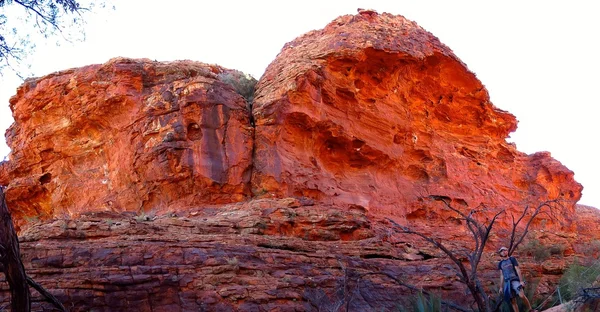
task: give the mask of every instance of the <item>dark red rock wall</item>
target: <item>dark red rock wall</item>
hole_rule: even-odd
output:
[[[58,297],[70,311],[335,311],[342,307],[348,307],[349,311],[392,310],[399,304],[406,304],[407,290],[389,277],[407,279],[416,271],[412,261],[401,260],[404,256],[376,236],[374,226],[361,211],[351,211],[340,214],[340,209],[323,206],[304,206],[297,199],[258,200],[211,209],[192,210],[185,215],[157,217],[147,220],[138,217],[106,213],[86,214],[75,220],[61,219],[27,229],[21,236],[21,247],[28,274]],[[443,277],[433,271],[431,266],[440,266],[445,260],[437,259],[420,268],[423,285],[442,285],[456,291],[451,271],[445,269]],[[0,306],[8,300],[6,283],[0,283]],[[34,311],[40,311],[51,307],[36,297]],[[339,240],[344,236],[356,236],[356,241]]]

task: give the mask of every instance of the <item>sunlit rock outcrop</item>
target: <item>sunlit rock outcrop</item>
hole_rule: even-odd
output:
[[[498,290],[497,247],[506,244],[513,217],[552,201],[532,226],[523,246],[533,241],[549,253],[543,261],[524,247],[516,250],[526,279],[539,281],[536,291],[539,296],[551,296],[562,273],[573,259],[599,256],[600,236],[595,229],[600,217],[597,209],[575,205],[583,190],[571,171],[545,151],[527,156],[506,140],[518,125],[514,116],[493,106],[483,85],[454,54],[435,37],[404,17],[361,10],[359,14],[339,17],[323,29],[310,32],[285,45],[252,92],[255,81],[237,71],[191,61],[165,63],[122,58],[25,81],[10,103],[16,121],[5,135],[12,150],[9,160],[0,164],[0,185],[6,185],[7,202],[20,229],[22,255],[28,274],[51,290],[72,311],[339,311],[391,311],[410,304],[415,295],[403,282],[433,291],[454,302],[469,307],[473,306],[446,255],[418,237],[395,232],[389,219],[435,237],[455,251],[473,247],[473,239],[457,213],[447,209],[444,202],[464,214],[476,208],[475,218],[484,223],[501,210],[479,265],[478,275],[490,295]],[[8,301],[7,283],[0,283],[0,307]],[[48,305],[35,296],[34,311],[48,310]]]
[[[165,211],[202,204],[220,204],[244,200],[250,194],[248,186],[252,159],[253,133],[246,101],[229,82],[240,73],[212,65],[188,61],[164,63],[117,58],[106,63],[58,72],[39,78],[29,79],[19,88],[10,105],[15,119],[6,136],[12,151],[9,162],[2,165],[4,176],[1,181],[8,182],[7,200],[17,220],[27,217],[45,218],[62,215],[77,215],[86,211]]]
[[[398,16],[366,12],[353,16],[341,16],[322,29],[310,32],[286,44],[259,81],[253,112],[256,125],[256,148],[252,187],[255,193],[266,192],[289,196],[307,196],[326,203],[362,205],[373,214],[402,217],[421,216],[437,213],[426,199],[432,195],[445,197],[460,206],[475,208],[481,204],[495,208],[519,210],[528,205],[551,199],[559,199],[565,202],[565,209],[572,212],[576,201],[580,198],[581,186],[573,180],[573,173],[545,153],[527,156],[505,140],[518,124],[514,116],[495,107],[490,101],[487,90],[472,72],[439,40],[413,22]]]

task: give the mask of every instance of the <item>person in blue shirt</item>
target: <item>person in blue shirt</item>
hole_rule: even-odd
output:
[[[499,292],[503,295],[505,302],[510,302],[513,308],[513,311],[518,312],[520,311],[518,307],[516,299],[518,295],[524,302],[528,309],[532,312],[537,312],[537,310],[533,310],[529,301],[525,295],[524,290],[525,283],[520,271],[517,260],[513,257],[508,257],[508,248],[502,246],[498,251],[502,259],[498,264],[498,268],[501,272],[500,279],[500,287]]]

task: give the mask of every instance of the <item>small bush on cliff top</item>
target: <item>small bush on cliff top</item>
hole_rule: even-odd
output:
[[[234,70],[229,71],[225,71],[219,74],[218,76],[221,81],[228,84],[232,86],[236,92],[245,98],[248,103],[252,102],[254,98],[255,87],[258,81],[253,77],[240,71]]]

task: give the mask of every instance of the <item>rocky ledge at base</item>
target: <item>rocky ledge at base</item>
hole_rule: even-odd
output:
[[[394,232],[392,222],[420,230],[458,249],[473,243],[457,212],[475,212],[483,223],[500,213],[479,267],[483,286],[492,294],[498,288],[495,249],[506,242],[513,220],[527,208],[552,203],[531,225],[528,240],[561,249],[542,262],[517,249],[526,276],[539,281],[536,296],[550,296],[567,265],[577,257],[598,255],[582,247],[600,239],[586,224],[596,224],[600,217],[595,209],[576,205],[582,190],[573,173],[545,151],[527,156],[506,140],[517,124],[514,116],[493,106],[483,85],[454,54],[433,35],[401,16],[362,10],[359,14],[339,17],[323,29],[310,32],[286,44],[258,82],[238,71],[193,61],[155,62],[144,59],[115,58],[104,64],[72,69],[25,81],[9,102],[15,121],[5,134],[12,151],[8,161],[0,163],[0,184],[6,186],[7,203],[19,228],[24,263],[28,273],[60,298],[71,311],[203,311],[368,311],[393,310],[414,298],[413,286],[432,291],[468,307],[472,302],[443,253],[416,237]],[[0,303],[9,300],[5,283],[1,283]],[[35,311],[49,307],[36,300]]]
[[[406,285],[416,285],[426,290],[433,290],[444,298],[466,306],[470,303],[464,287],[443,253],[413,237],[390,233],[390,222],[370,218],[360,208],[341,213],[339,208],[291,198],[276,199],[258,199],[215,207],[201,207],[162,215],[102,212],[85,213],[74,219],[57,219],[37,223],[20,233],[21,251],[28,274],[52,293],[72,311],[347,311],[395,311],[400,306],[410,307],[415,295]],[[533,230],[531,236],[549,246],[558,242],[573,247],[578,253],[554,255],[543,263],[526,254],[519,255],[526,279],[539,281],[536,296],[541,299],[550,296],[567,263],[577,258],[584,259],[590,241],[577,241],[586,237],[600,238],[590,230],[585,231],[585,223],[600,220],[598,209],[580,206],[577,211],[583,216],[575,220],[583,224],[580,234],[568,233],[549,233],[539,229]],[[490,289],[497,288],[497,256],[493,249],[483,253],[479,275]],[[438,225],[437,230],[446,231],[445,238],[460,247],[465,236]],[[51,311],[52,307],[35,294],[33,311]],[[5,282],[0,284],[0,304],[7,304],[9,291]]]

